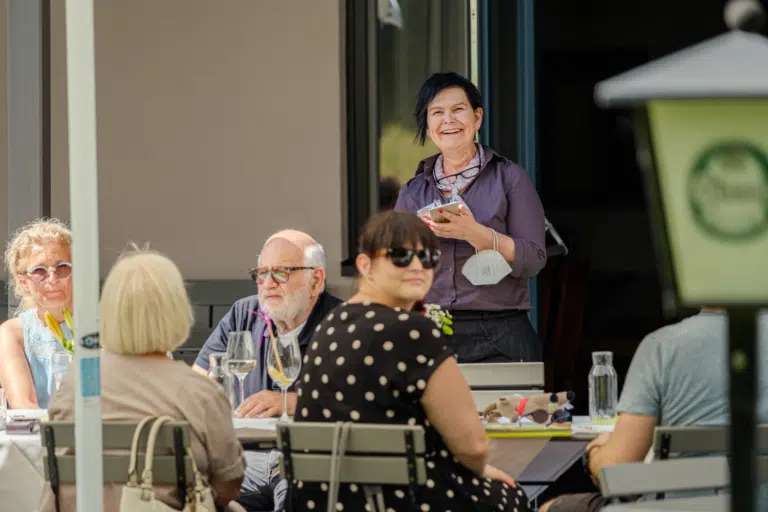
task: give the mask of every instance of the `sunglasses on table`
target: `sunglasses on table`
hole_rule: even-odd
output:
[[[263,284],[271,274],[273,280],[278,283],[283,283],[287,282],[291,273],[296,271],[305,270],[313,270],[317,268],[312,266],[298,266],[294,267],[284,267],[260,268],[250,269],[249,274],[252,280],[257,284]]]
[[[551,413],[545,409],[537,409],[522,416],[528,418],[535,423],[540,424],[548,425],[552,423],[566,423],[571,421],[571,414],[567,410],[561,409],[557,409]]]
[[[39,283],[45,281],[52,272],[58,279],[66,279],[72,276],[72,263],[68,262],[61,262],[51,267],[43,266],[36,266],[26,271],[25,274],[33,281]]]
[[[441,256],[441,251],[427,249],[417,250],[405,248],[392,248],[380,251],[380,255],[386,256],[397,268],[407,268],[411,263],[414,257],[417,257],[425,269],[429,269],[436,268],[439,264]]]

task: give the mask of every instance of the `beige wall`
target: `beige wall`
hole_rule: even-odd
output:
[[[6,68],[6,54],[5,47],[7,39],[6,26],[6,8],[4,0],[0,0],[0,40],[2,43],[2,51],[0,51],[0,239],[4,252],[5,242],[8,236],[7,193],[7,167],[8,163],[7,150],[7,91]],[[4,260],[0,270],[0,279],[5,279]]]
[[[342,250],[343,82],[342,50],[343,33],[340,0],[161,0],[113,0],[96,2],[95,22],[101,265],[103,275],[127,241],[148,242],[177,261],[188,279],[245,278],[245,270],[254,265],[261,243],[271,232],[288,227],[309,231],[328,251],[330,283],[338,282]],[[63,1],[52,6],[52,158],[53,214],[66,219],[69,213],[68,194],[65,45]]]

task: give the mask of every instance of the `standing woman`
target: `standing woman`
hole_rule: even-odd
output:
[[[536,191],[523,168],[474,141],[483,120],[481,93],[472,82],[454,72],[432,74],[419,90],[415,111],[419,141],[422,145],[428,136],[441,152],[420,162],[415,175],[401,189],[395,210],[416,212],[440,239],[442,258],[426,301],[451,312],[454,320],[452,345],[459,362],[502,362],[541,361],[542,355],[541,344],[526,314],[531,308],[527,280],[536,276],[546,263],[544,210]],[[459,203],[457,214],[446,209],[440,211],[441,223],[432,219],[428,209],[453,202]]]

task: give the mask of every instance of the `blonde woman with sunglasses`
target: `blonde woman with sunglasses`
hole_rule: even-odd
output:
[[[64,311],[72,311],[72,267],[71,258],[72,234],[65,224],[55,219],[41,219],[28,224],[17,231],[8,243],[5,254],[5,262],[8,278],[8,286],[20,303],[14,317],[0,325],[0,385],[5,389],[9,407],[19,409],[47,408],[50,397],[55,392],[56,386],[51,367],[51,361],[55,353],[67,353],[64,343],[70,343],[73,337]],[[56,333],[49,329],[48,324],[60,326]]]

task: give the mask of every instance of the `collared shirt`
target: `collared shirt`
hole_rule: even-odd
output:
[[[531,309],[527,280],[537,275],[546,262],[544,210],[537,193],[526,172],[519,166],[484,146],[480,146],[483,153],[483,164],[480,173],[461,195],[464,201],[478,222],[512,238],[515,243],[515,261],[511,262],[512,273],[495,285],[473,286],[462,273],[463,265],[476,251],[467,241],[444,238],[440,239],[442,254],[441,264],[435,273],[434,283],[426,298],[426,302],[438,304],[445,309],[487,311]],[[401,188],[395,210],[415,212],[435,201],[445,202],[445,197],[435,184],[433,172],[437,154],[422,161],[417,168],[416,175]]]
[[[268,330],[258,303],[258,295],[253,295],[236,301],[226,315],[221,320],[202,348],[195,362],[199,366],[205,370],[209,370],[209,355],[213,352],[226,352],[229,333],[235,331],[251,331],[254,343],[258,346],[258,365],[256,370],[249,372],[244,381],[245,397],[263,390],[278,390],[279,388],[268,375],[266,362],[268,345],[266,341]],[[324,291],[318,299],[301,331],[298,336],[300,349],[304,353],[314,334],[316,328],[321,322],[341,301],[341,300]]]

